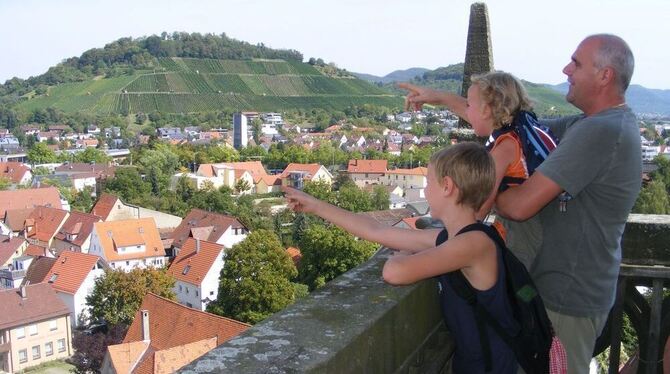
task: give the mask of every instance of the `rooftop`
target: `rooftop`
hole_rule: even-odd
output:
[[[47,206],[60,209],[62,208],[60,194],[57,188],[53,187],[48,187],[44,188],[37,188],[0,191],[0,217],[4,217],[7,210],[32,208],[38,206]]]
[[[168,273],[172,275],[178,280],[196,285],[200,285],[211,268],[224,249],[223,245],[201,240],[199,241],[193,238],[187,238],[177,255],[168,269]]]
[[[12,289],[4,291],[0,291],[0,325],[0,330],[12,327],[20,326],[35,322],[57,317],[69,315],[69,310],[66,305],[62,302],[50,285],[43,283],[25,286],[26,298],[21,298],[20,289]]]

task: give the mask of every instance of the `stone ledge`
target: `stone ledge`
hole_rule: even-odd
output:
[[[622,241],[622,263],[633,265],[655,265],[670,266],[670,215],[653,215],[631,214],[626,225]]]
[[[242,373],[291,373],[300,372],[343,373],[442,372],[453,351],[453,344],[442,324],[435,280],[428,280],[408,287],[395,287],[385,284],[381,277],[381,269],[389,254],[389,250],[382,250],[367,262],[335,279],[320,289],[208,353],[182,369],[182,373],[206,373],[219,372]],[[426,357],[430,357],[429,363],[424,362]]]

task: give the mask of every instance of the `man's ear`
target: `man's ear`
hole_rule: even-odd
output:
[[[602,68],[600,73],[599,80],[602,86],[605,86],[614,83],[616,75],[614,69],[608,66],[603,68]]]

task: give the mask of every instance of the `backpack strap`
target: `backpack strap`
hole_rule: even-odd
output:
[[[492,371],[492,356],[489,338],[485,327],[488,323],[504,342],[514,350],[516,355],[516,349],[510,336],[500,325],[496,319],[481,305],[477,302],[476,291],[465,277],[460,269],[446,274],[455,293],[469,304],[473,309],[482,351],[486,372]],[[495,229],[490,226],[480,222],[465,226],[455,236],[472,231],[480,231],[485,233],[504,252],[506,248],[504,241]]]

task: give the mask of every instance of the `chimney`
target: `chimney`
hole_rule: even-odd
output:
[[[20,288],[20,292],[21,298],[25,300],[27,297],[26,287],[25,285],[21,285]]]
[[[196,253],[197,255],[200,251],[200,239],[196,239]]]
[[[142,320],[142,335],[143,341],[150,341],[150,336],[149,315],[149,311],[147,310],[141,310]]]

